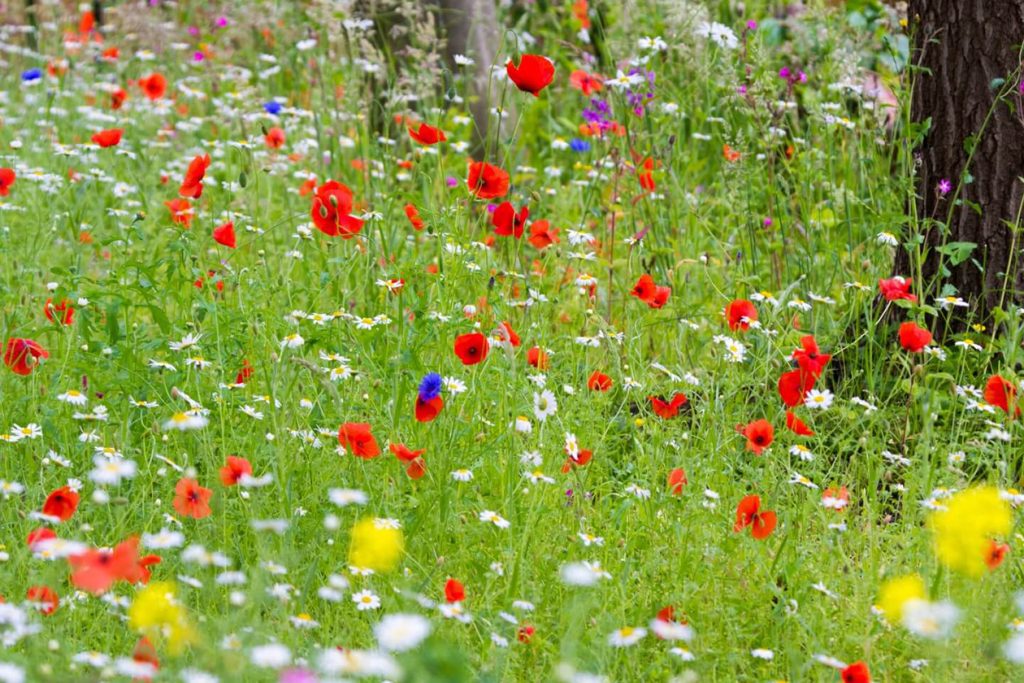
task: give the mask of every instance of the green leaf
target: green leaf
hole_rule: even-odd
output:
[[[973,242],[950,242],[937,248],[938,252],[948,257],[950,264],[954,266],[961,264],[967,260],[978,245]]]
[[[247,175],[243,170],[239,175],[238,181],[240,186],[244,189],[247,185]]]

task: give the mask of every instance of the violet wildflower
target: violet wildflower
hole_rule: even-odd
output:
[[[432,372],[424,376],[419,386],[419,398],[425,402],[432,400],[440,395],[442,388],[442,378],[438,373]]]
[[[949,179],[944,178],[939,181],[937,188],[941,196],[943,196],[949,193],[952,189],[952,185]]]

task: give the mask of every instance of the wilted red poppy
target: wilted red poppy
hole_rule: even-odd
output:
[[[513,236],[517,239],[521,237],[523,233],[525,224],[529,214],[529,210],[528,206],[523,206],[517,213],[511,203],[506,201],[499,205],[495,210],[492,216],[492,223],[495,227],[495,234],[502,236]]]
[[[185,199],[176,198],[165,202],[164,203],[171,215],[171,219],[173,223],[183,225],[186,229],[190,227],[193,216],[193,209],[190,203]]]
[[[1013,415],[1020,416],[1021,412],[1021,408],[1016,405],[1016,396],[1017,390],[1014,384],[999,375],[993,375],[987,380],[984,392],[984,400],[988,403],[998,407],[1008,414],[1011,414],[1011,406],[1013,406]]]
[[[211,162],[210,155],[196,155],[190,163],[186,172],[179,190],[179,194],[184,197],[197,198],[201,196],[203,189],[202,181]]]
[[[16,178],[16,174],[14,170],[10,168],[0,168],[0,196],[6,196],[9,194],[11,186],[15,183]]]
[[[542,250],[556,243],[561,242],[558,236],[559,228],[549,228],[549,221],[545,220],[537,220],[530,224],[528,242],[538,250]]]
[[[579,90],[585,95],[589,95],[601,91],[603,87],[603,78],[598,74],[590,74],[581,70],[574,70],[570,75],[569,80],[571,87]]]
[[[858,661],[843,668],[840,673],[842,683],[871,683],[870,673],[867,665],[863,661]]]
[[[758,312],[754,305],[751,301],[744,299],[736,299],[729,303],[725,309],[725,315],[729,328],[734,331],[739,330],[749,330],[750,324],[758,320]]]
[[[774,435],[774,429],[772,424],[768,421],[764,419],[759,419],[748,424],[742,428],[742,432],[747,441],[747,449],[759,455],[772,443]]]
[[[220,244],[232,249],[236,248],[236,235],[234,229],[233,222],[230,221],[220,226],[214,228],[212,235],[215,241]]]
[[[478,332],[460,335],[455,339],[454,346],[455,353],[464,365],[474,365],[483,361],[487,356],[489,349],[489,343],[486,336]]]
[[[246,459],[241,457],[229,455],[226,459],[226,464],[219,470],[220,480],[226,486],[233,486],[237,485],[243,476],[251,476],[253,471],[251,463]]]
[[[166,93],[167,82],[165,77],[162,74],[154,73],[138,81],[139,85],[148,99],[152,100],[156,100],[162,97]]]
[[[48,298],[44,306],[44,314],[49,321],[63,325],[68,325],[72,324],[74,317],[75,309],[69,300],[65,299],[54,305],[52,298]]]
[[[546,371],[548,369],[550,360],[549,355],[540,346],[534,346],[527,351],[527,360],[528,364],[542,371]]]
[[[120,109],[128,98],[128,93],[122,88],[118,88],[110,94],[111,109],[116,110]]]
[[[684,487],[688,482],[685,471],[681,468],[676,468],[671,470],[667,479],[668,488],[673,495],[681,495]]]
[[[361,231],[364,221],[351,215],[353,205],[353,193],[348,187],[334,180],[329,180],[316,189],[311,208],[311,217],[314,224],[320,231],[330,236],[340,236],[344,239],[350,239]]]
[[[786,413],[786,427],[794,433],[800,436],[813,436],[814,432],[801,420],[791,411],[787,410]]]
[[[345,423],[340,426],[338,436],[339,444],[354,456],[365,459],[371,459],[376,457],[381,453],[376,440],[372,434],[370,425],[366,423]]]
[[[278,149],[284,146],[286,139],[285,131],[278,127],[272,127],[267,132],[264,138],[266,146],[271,149]]]
[[[49,358],[49,353],[36,342],[32,340],[20,338],[8,338],[3,362],[15,373],[21,375],[29,375],[39,360]]]
[[[912,279],[895,276],[890,279],[879,279],[879,290],[886,301],[906,300],[912,302],[917,302],[917,297],[909,292],[912,283]]]
[[[49,494],[43,506],[42,510],[43,514],[60,519],[62,521],[66,521],[72,517],[76,511],[79,503],[79,494],[68,486],[64,486],[55,490]]]
[[[535,632],[535,627],[528,624],[524,624],[517,629],[517,640],[522,643],[529,643]]]
[[[446,602],[453,603],[464,601],[465,597],[465,592],[463,584],[454,578],[450,578],[446,581],[444,589]]]
[[[596,391],[607,391],[612,387],[613,383],[612,378],[597,370],[595,370],[589,378],[587,383],[588,389]]]
[[[495,332],[495,336],[503,340],[513,347],[519,347],[521,344],[521,339],[508,321],[503,321]]]
[[[932,342],[932,334],[926,329],[919,326],[913,322],[903,322],[899,328],[899,340],[902,348],[912,353],[919,353]]]
[[[114,128],[100,131],[91,136],[91,141],[95,144],[102,148],[106,148],[118,145],[121,141],[124,130],[120,128]]]
[[[738,532],[749,526],[753,537],[758,540],[762,540],[768,537],[774,530],[777,524],[777,517],[774,511],[764,511],[760,509],[761,502],[758,495],[748,495],[741,500],[736,509],[736,519],[733,531]]]
[[[519,90],[538,96],[541,91],[552,82],[555,70],[554,64],[548,59],[539,55],[523,54],[518,65],[514,65],[511,59],[506,65],[507,74]]]
[[[471,162],[469,166],[467,185],[471,194],[480,199],[493,199],[505,196],[508,192],[510,179],[508,173],[500,168],[484,162]]]
[[[678,415],[680,407],[686,404],[688,400],[685,394],[681,393],[675,393],[669,402],[667,402],[656,396],[648,396],[655,414],[664,419],[671,419]]]
[[[439,142],[443,142],[447,140],[446,135],[439,129],[431,126],[425,123],[420,123],[419,127],[415,129],[411,126],[407,129],[411,138],[416,142],[422,145],[433,145]]]
[[[1003,561],[1010,550],[1010,545],[1003,543],[999,543],[993,540],[991,540],[985,558],[986,565],[991,570],[995,570]]]
[[[200,486],[196,479],[182,478],[176,484],[173,505],[176,511],[183,516],[199,519],[205,518],[211,514],[209,501],[213,494],[213,490]]]

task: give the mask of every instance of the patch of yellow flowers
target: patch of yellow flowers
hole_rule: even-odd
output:
[[[372,518],[366,518],[356,523],[351,532],[349,552],[349,564],[362,569],[371,569],[377,572],[387,572],[393,570],[401,559],[404,549],[404,538],[401,530]]]
[[[172,582],[157,581],[149,584],[136,594],[128,610],[129,625],[133,629],[150,638],[164,640],[172,653],[178,653],[195,640],[196,636],[184,608],[176,598],[176,585]]]
[[[986,557],[994,537],[1008,535],[1013,523],[1010,505],[1001,498],[998,490],[990,486],[979,486],[962,491],[951,497],[945,509],[931,514],[928,520],[928,526],[933,531],[935,552],[938,560],[948,568],[974,578],[982,576],[987,570]]]

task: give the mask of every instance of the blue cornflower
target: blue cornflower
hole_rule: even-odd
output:
[[[42,73],[41,69],[35,68],[24,71],[21,76],[23,82],[32,82],[38,80],[42,77]]]
[[[424,376],[419,386],[419,398],[424,401],[429,401],[440,395],[443,383],[442,378],[438,373],[432,372]]]
[[[273,100],[266,102],[263,106],[264,110],[269,114],[274,115],[278,115],[282,109],[282,105],[278,102]]]
[[[590,151],[591,147],[590,142],[577,138],[575,138],[570,141],[570,147],[573,151],[578,152],[585,152]]]

